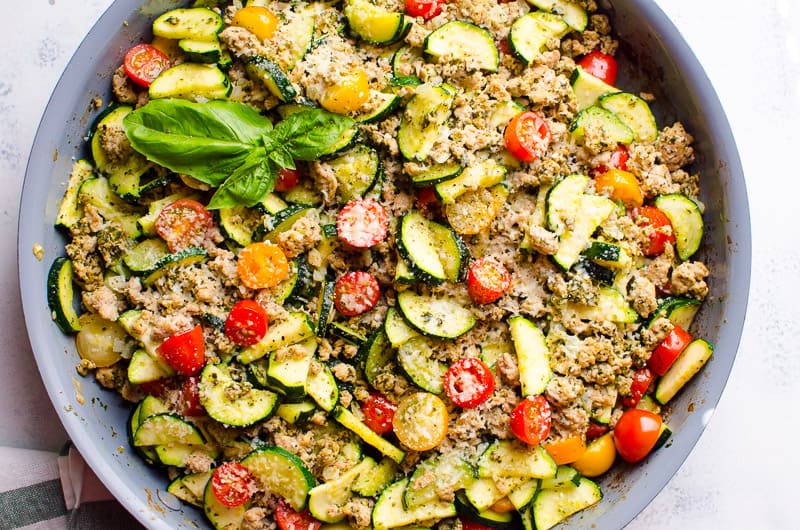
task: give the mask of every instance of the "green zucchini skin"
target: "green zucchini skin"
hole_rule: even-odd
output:
[[[53,320],[64,333],[73,334],[81,330],[78,315],[73,304],[73,271],[71,259],[59,257],[53,261],[48,274],[47,285],[47,299]]]

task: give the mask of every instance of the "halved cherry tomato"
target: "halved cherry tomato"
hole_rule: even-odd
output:
[[[212,214],[200,203],[191,199],[180,199],[169,204],[162,209],[157,218],[155,224],[156,231],[161,238],[165,240],[171,252],[176,252],[190,247],[201,246],[206,238],[209,230],[213,224]]]
[[[602,164],[592,168],[589,172],[589,175],[593,178],[611,169],[617,169],[627,171],[627,162],[629,158],[629,153],[627,148],[623,144],[619,144],[611,154],[608,162],[608,166]]]
[[[606,425],[602,425],[594,422],[590,422],[585,435],[587,442],[594,440],[605,434],[609,431],[609,427]]]
[[[178,401],[178,405],[181,415],[191,417],[203,416],[206,414],[199,398],[198,376],[186,377],[181,384]]]
[[[538,445],[548,437],[551,425],[551,409],[549,404],[545,397],[541,395],[529,396],[522,400],[513,410],[510,417],[510,421],[512,432],[517,438],[526,443],[532,445]]]
[[[156,350],[161,356],[179,375],[190,376],[196,375],[205,365],[205,352],[203,328],[199,324],[187,331],[176,334],[165,340]]]
[[[452,402],[457,406],[463,408],[474,408],[487,401],[494,391],[495,386],[493,374],[487,365],[477,358],[471,357],[465,357],[454,362],[445,373],[444,382],[445,391]]]
[[[492,527],[486,526],[476,522],[462,515],[459,519],[461,523],[463,530],[492,530]]]
[[[361,408],[364,415],[364,420],[368,427],[378,434],[385,434],[393,430],[392,422],[397,406],[380,393],[374,392],[362,403]]]
[[[594,50],[585,56],[577,63],[583,70],[606,83],[613,86],[616,82],[618,67],[617,63],[613,56],[603,53],[598,50]]]
[[[655,376],[653,372],[647,367],[643,367],[635,372],[632,379],[631,390],[631,395],[624,398],[623,400],[623,404],[628,407],[636,407],[639,402],[651,384]]]
[[[338,312],[345,316],[356,316],[372,309],[376,304],[380,295],[380,287],[376,278],[370,273],[362,271],[350,271],[341,276],[337,281],[334,288],[334,304]]]
[[[302,512],[296,512],[285,500],[281,499],[276,505],[275,510],[275,518],[278,525],[281,530],[317,530],[321,527],[322,523],[314,518],[307,509]]]
[[[425,210],[429,209],[440,204],[439,198],[437,197],[434,186],[426,186],[416,190],[416,203],[418,208]]]
[[[637,225],[644,227],[649,227],[649,244],[641,250],[645,256],[655,256],[663,253],[666,243],[675,243],[675,238],[670,221],[664,213],[656,207],[652,206],[643,206],[632,210],[633,218]]]
[[[545,441],[541,444],[557,465],[569,464],[581,458],[587,448],[584,438],[580,435],[574,435],[572,436],[559,438],[551,441]]]
[[[236,507],[244,505],[252,496],[256,489],[255,480],[247,468],[236,462],[229,461],[222,464],[214,470],[211,480],[211,484],[214,495],[221,504],[230,507]]]
[[[435,395],[425,392],[418,392],[407,394],[400,400],[393,418],[393,429],[399,441],[407,448],[414,451],[426,451],[437,447],[442,441],[447,433],[449,417],[445,403]]]
[[[262,289],[275,286],[288,276],[289,270],[289,263],[284,253],[278,246],[268,242],[258,242],[246,246],[239,253],[237,261],[237,272],[242,284],[251,289]]]
[[[337,81],[336,85],[329,87],[320,102],[322,107],[331,112],[339,114],[347,114],[355,112],[363,106],[369,99],[369,83],[367,73],[361,68],[354,68]]]
[[[589,444],[581,457],[571,464],[581,475],[589,477],[596,477],[604,473],[609,470],[615,461],[616,451],[612,433],[607,433]]]
[[[269,318],[265,309],[259,304],[253,300],[241,300],[235,304],[226,318],[224,330],[226,335],[231,341],[240,346],[248,346],[258,343],[264,336],[267,330]]]
[[[426,20],[433,18],[441,13],[442,9],[442,0],[405,0],[406,10],[407,14],[413,17],[420,17]]]
[[[489,257],[484,256],[474,261],[471,265],[468,274],[467,281],[468,293],[474,302],[480,304],[485,304],[492,303],[496,301],[506,293],[511,285],[511,278],[510,274],[503,264]]]
[[[679,326],[675,325],[663,341],[655,348],[648,361],[648,367],[656,374],[660,376],[664,375],[668,369],[680,354],[692,340],[692,336]]]
[[[139,385],[143,392],[144,392],[155,397],[162,397],[168,388],[169,389],[172,385],[174,379],[170,377],[168,378],[163,378],[153,381],[142,383]]]
[[[270,39],[273,35],[278,26],[279,22],[278,17],[265,7],[259,6],[247,6],[237,11],[231,21],[231,25],[244,28],[251,32],[262,41]]]
[[[626,462],[633,463],[640,461],[650,453],[658,439],[662,423],[661,417],[651,412],[641,409],[630,409],[625,411],[616,424],[613,431],[614,443],[618,453]]]
[[[386,238],[388,227],[388,217],[384,208],[377,202],[371,199],[350,200],[341,210],[337,217],[337,237],[354,248],[368,248],[377,244]]]
[[[285,192],[290,190],[296,186],[299,182],[300,176],[300,171],[296,169],[280,168],[274,189],[279,192]]]
[[[595,187],[598,193],[608,193],[610,198],[622,202],[626,208],[635,208],[642,205],[644,199],[642,191],[636,178],[632,173],[618,169],[610,169],[604,173],[600,174],[595,177]]]
[[[512,55],[513,51],[510,45],[508,38],[503,38],[495,41],[495,45],[498,51],[502,55]]]
[[[126,54],[123,62],[125,71],[128,77],[135,83],[143,87],[148,87],[162,71],[170,67],[170,61],[167,55],[157,48],[149,44],[142,43],[132,47]]]
[[[525,111],[512,118],[506,127],[504,135],[504,143],[507,150],[517,159],[522,162],[532,162],[539,158],[546,150],[551,140],[551,131],[546,121],[535,112]]]

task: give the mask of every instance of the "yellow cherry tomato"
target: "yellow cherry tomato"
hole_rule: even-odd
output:
[[[612,169],[595,177],[595,188],[598,193],[609,193],[609,197],[614,200],[619,200],[628,208],[633,208],[642,206],[643,202],[643,194],[641,189],[635,176],[630,172],[617,169]]]
[[[569,437],[561,438],[551,441],[542,442],[542,446],[555,462],[558,465],[568,464],[576,461],[586,452],[586,446],[583,437],[579,435]]]
[[[612,433],[610,432],[589,443],[585,452],[579,459],[571,464],[578,472],[587,477],[596,477],[603,474],[611,468],[615,460],[616,452]]]
[[[270,39],[274,34],[279,22],[278,18],[269,9],[259,6],[249,6],[241,9],[236,12],[231,22],[232,25],[246,29],[252,33],[262,41]]]
[[[320,103],[322,107],[331,112],[339,114],[348,114],[357,111],[366,103],[369,98],[369,88],[367,74],[362,68],[355,68],[332,87],[328,88]]]
[[[437,447],[442,441],[447,433],[449,416],[444,402],[435,395],[425,392],[419,392],[403,397],[399,402],[392,421],[394,431],[401,444],[414,451],[425,451]]]

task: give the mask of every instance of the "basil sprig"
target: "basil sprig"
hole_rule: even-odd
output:
[[[312,108],[289,115],[273,127],[272,122],[247,105],[228,101],[214,101],[199,103],[178,99],[157,99],[130,113],[123,119],[126,133],[134,149],[150,160],[175,172],[186,174],[217,189],[208,206],[212,209],[236,206],[253,206],[274,189],[278,173],[281,168],[294,169],[294,161],[312,161],[327,151],[354,122],[351,118]]]

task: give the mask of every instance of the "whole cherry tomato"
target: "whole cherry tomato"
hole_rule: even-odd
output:
[[[279,192],[285,192],[291,190],[299,183],[300,175],[300,171],[296,169],[280,168],[274,189]]]
[[[647,456],[656,444],[659,436],[662,423],[661,417],[651,412],[641,409],[629,409],[623,413],[613,430],[614,443],[619,454],[624,460],[630,463],[638,462]]]
[[[617,63],[613,56],[603,53],[598,50],[594,50],[585,56],[577,63],[583,70],[606,83],[613,86],[616,82],[618,67]]]

